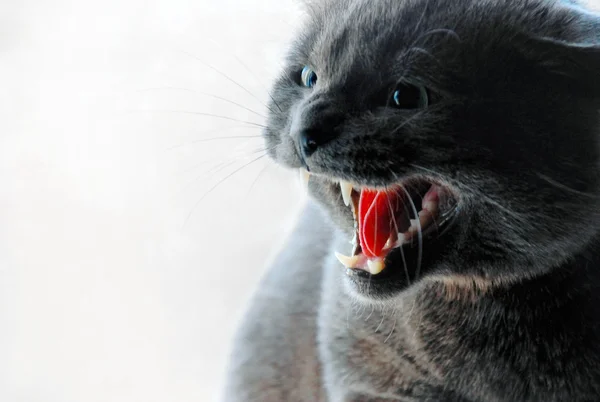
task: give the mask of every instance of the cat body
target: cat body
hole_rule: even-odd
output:
[[[290,53],[285,71],[274,86],[272,110],[264,137],[274,159],[283,165],[310,171],[309,188],[312,198],[282,252],[274,261],[255,296],[237,336],[226,389],[226,401],[600,401],[600,18],[576,2],[533,0],[368,0],[327,1],[308,4],[310,18]],[[390,203],[387,215],[396,227],[382,251],[377,237],[388,229],[366,230],[370,223],[388,222],[368,215],[380,199]],[[347,270],[334,255],[352,248],[352,257],[340,257]]]

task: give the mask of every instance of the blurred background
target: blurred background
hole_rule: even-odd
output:
[[[260,136],[271,81],[279,69],[286,45],[303,15],[294,0],[19,0],[0,3],[0,276],[0,402],[163,402],[214,401],[219,397],[232,336],[265,266],[281,244],[305,199],[293,173],[280,169],[267,159]]]
[[[212,401],[219,397],[231,337],[266,264],[281,243],[304,199],[294,174],[276,167],[265,155],[259,127],[264,123],[270,82],[279,69],[286,45],[302,15],[292,0],[84,0],[4,0],[0,6],[0,288],[0,402],[93,402]]]

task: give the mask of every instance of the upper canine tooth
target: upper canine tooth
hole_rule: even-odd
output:
[[[358,263],[359,257],[359,256],[348,257],[337,252],[335,252],[335,255],[338,260],[347,268],[355,268]]]
[[[306,169],[302,168],[301,167],[298,171],[300,183],[302,187],[305,191],[308,191],[308,186],[310,178],[310,174]]]
[[[346,206],[350,205],[352,201],[352,197],[351,196],[353,188],[352,184],[341,179],[340,183],[340,187],[342,195],[343,200]]]

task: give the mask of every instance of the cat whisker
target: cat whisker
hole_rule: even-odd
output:
[[[266,116],[237,102],[231,100],[223,97],[205,92],[187,88],[180,87],[176,87],[166,86],[168,87],[163,87],[147,88],[138,90],[138,92],[163,91],[171,90],[176,91],[183,91],[208,97],[214,99],[220,100],[227,103],[231,104],[240,108],[256,115],[262,118],[266,118]]]
[[[230,173],[214,185],[210,187],[208,191],[207,191],[199,198],[186,218],[182,229],[184,229],[187,223],[195,210],[204,199],[214,190],[228,179],[242,170],[247,167],[268,155],[265,153],[256,158],[252,159],[251,161],[236,169]]]
[[[266,126],[261,124],[249,121],[238,119],[228,116],[221,115],[209,113],[192,111],[182,110],[156,109],[141,109],[139,110],[132,110],[135,112],[142,112],[163,113],[186,114],[209,117],[233,121],[250,125],[263,128],[267,128]]]
[[[347,308],[349,309],[346,309],[346,329],[349,330],[350,330],[350,323],[349,325],[350,314],[352,309],[351,308]]]
[[[420,117],[423,112],[418,112],[416,113],[407,119],[398,126],[392,131],[390,135],[392,135],[396,134],[399,130],[403,128],[408,124],[412,122],[412,120],[416,119],[416,118]]]
[[[434,175],[438,177],[442,177],[444,176],[434,170],[418,165],[414,164],[411,163],[410,166],[424,171]]]
[[[369,315],[365,318],[365,322],[369,320],[373,313],[375,308],[375,305],[372,305],[372,309]]]
[[[405,255],[403,247],[399,247],[400,251],[401,257],[403,264],[407,281],[407,283],[410,287],[411,283],[410,275],[409,273],[408,266]]]
[[[201,179],[205,178],[210,175],[218,173],[224,169],[234,164],[240,160],[239,158],[234,158],[220,163],[196,177],[184,185],[181,189],[176,192],[176,196],[177,195],[184,192],[191,186],[195,183],[198,183]]]
[[[234,55],[234,57],[238,62],[240,64],[265,88],[267,87],[258,77],[248,66],[239,59],[237,55]],[[273,103],[277,108],[279,112],[283,112],[279,105],[278,104],[273,97],[270,90],[267,90],[267,93]]]
[[[394,319],[394,323],[390,332],[384,341],[384,345],[389,340],[393,333],[395,329],[397,322],[397,318],[395,312],[395,310],[392,311],[392,316]]]
[[[215,174],[232,165],[240,161],[253,156],[258,153],[262,153],[266,151],[265,149],[260,149],[247,153],[247,154],[235,156],[220,163],[219,163],[203,173],[196,177],[181,188],[177,193],[178,194],[183,192],[193,184],[206,177],[211,174]],[[206,161],[204,161],[181,172],[181,173],[185,173],[193,170],[202,165],[206,163]]]
[[[233,126],[224,127],[220,127],[196,133],[194,135],[205,135],[222,132],[220,133],[226,132],[232,129],[239,128],[255,128],[255,126],[231,125]],[[182,144],[180,145],[176,145],[165,149],[164,151],[169,151],[171,150],[179,147],[184,145],[186,144]]]
[[[359,303],[357,302],[354,304],[358,306],[357,313],[360,312],[360,316],[357,316],[357,319],[362,319],[363,315],[366,310],[366,305],[363,303]]]
[[[559,182],[555,180],[550,177],[539,172],[535,172],[537,176],[555,187],[560,189],[580,196],[589,198],[596,199],[600,198],[598,195],[582,192],[571,188],[566,185]]]
[[[404,253],[404,251],[402,247],[400,247],[401,256],[402,256],[404,270],[406,275],[407,283],[410,287],[411,283],[410,276]],[[390,212],[390,214],[392,217],[392,221],[395,229],[395,233],[399,233],[400,231],[397,224],[396,218],[394,212],[394,210],[391,205],[389,198],[387,198],[388,207]]]
[[[385,311],[386,307],[385,304],[382,310],[382,316],[381,320],[379,324],[376,328],[374,332],[377,333],[382,325],[384,321],[385,317]]]
[[[208,163],[213,162],[220,160],[222,160],[221,156],[217,157],[203,160],[198,163],[195,164],[182,170],[174,172],[172,173],[179,175],[187,173],[194,170],[199,167]],[[225,160],[224,162],[232,161],[236,161],[245,156],[242,154],[238,155],[231,155],[235,157],[233,157]],[[257,152],[262,152],[260,151],[252,151],[247,154],[249,155],[247,156],[252,155]]]
[[[523,216],[509,209],[493,199],[489,196],[482,192],[475,192],[469,189],[472,193],[476,193],[478,198],[479,197],[486,201],[504,212],[509,216],[513,218],[518,222],[526,221],[527,217]],[[415,164],[411,164],[412,167],[422,170],[435,175],[438,177],[443,178],[443,176],[435,171]]]
[[[458,41],[458,42],[462,42],[462,40],[455,30],[447,28],[438,28],[436,29],[432,29],[426,32],[420,36],[417,40],[419,40],[425,37],[432,35],[441,34],[445,34],[452,37]]]
[[[259,180],[261,176],[271,165],[267,164],[260,170],[256,177],[251,184],[246,194],[246,198],[248,197]]]
[[[262,138],[262,135],[251,135],[253,136],[245,135],[247,136],[241,135],[236,136],[232,136],[216,137],[206,138],[200,139],[185,143],[179,144],[173,147],[167,148],[167,151],[171,151],[180,148],[184,146],[207,142],[218,141],[222,140],[243,139],[253,139]]]
[[[416,52],[420,54],[423,54],[428,57],[434,60],[439,64],[442,64],[437,57],[435,57],[432,53],[428,51],[423,48],[416,46],[412,46],[406,53],[406,54],[410,54],[412,52]]]
[[[413,341],[416,337],[418,331],[419,331],[422,321],[423,317],[422,313],[419,317],[419,321],[415,328],[415,330],[413,334]]]
[[[242,85],[218,69],[200,59],[200,58],[184,50],[178,49],[182,52],[193,58],[208,68],[214,71],[232,83],[240,88],[251,96],[258,101],[270,111],[275,112],[257,96]]]
[[[423,21],[427,13],[429,6],[430,0],[427,0],[424,6],[423,11],[420,16],[418,22],[417,22],[413,31],[416,32],[418,32]]]
[[[419,279],[420,272],[422,260],[423,246],[423,236],[421,224],[418,218],[418,212],[415,205],[410,196],[410,193],[402,186],[400,186],[409,201],[416,220],[417,231],[418,237],[418,248],[417,267],[415,273],[415,280]]]
[[[405,326],[409,324],[411,318],[416,306],[417,300],[417,298],[414,298],[413,301],[411,309],[408,314],[404,324],[405,324]]]

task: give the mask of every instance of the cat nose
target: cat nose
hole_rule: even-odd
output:
[[[310,157],[318,148],[334,139],[336,136],[333,129],[311,128],[302,130],[299,135],[299,144],[301,148],[301,151],[304,157]]]
[[[292,130],[292,134],[296,139],[298,146],[300,152],[304,158],[308,158],[320,148],[339,136],[339,127],[343,120],[343,116],[336,112],[328,105],[323,102],[316,102],[302,112],[294,122]]]

